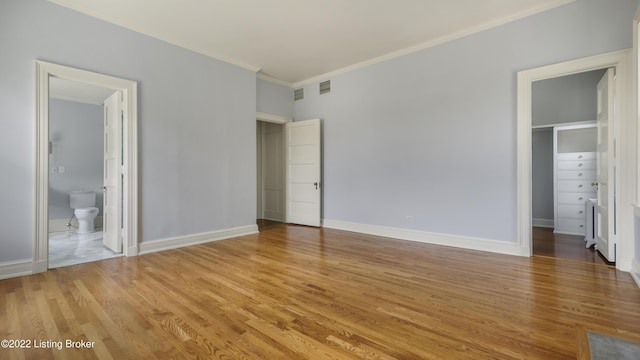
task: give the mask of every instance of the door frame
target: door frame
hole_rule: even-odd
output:
[[[36,59],[35,64],[35,127],[36,131],[35,148],[35,234],[33,248],[33,273],[47,272],[48,268],[48,248],[49,226],[48,222],[49,168],[49,78],[54,77],[94,85],[122,92],[123,98],[123,142],[122,146],[124,160],[123,173],[124,177],[123,190],[123,205],[120,210],[124,213],[117,217],[122,219],[123,255],[128,256],[135,256],[138,252],[138,169],[137,112],[137,83],[133,81],[52,63]]]
[[[636,133],[636,126],[632,114],[632,93],[633,88],[631,60],[631,48],[613,52],[521,71],[517,75],[517,232],[520,254],[524,256],[532,256],[532,146],[531,138],[532,120],[532,83],[536,81],[612,67],[616,69],[616,99],[615,110],[617,114],[614,133],[616,141],[614,150],[616,154],[615,163],[617,175],[615,183],[616,189],[616,198],[617,258],[616,267],[620,270],[629,271],[634,250],[633,223],[633,209],[631,205],[636,198],[635,193],[636,166],[635,159],[636,141],[634,137]]]
[[[283,127],[283,145],[286,140],[284,138],[284,126],[285,124],[293,121],[293,118],[277,115],[261,112],[256,112],[256,125],[257,121],[266,122],[282,125]],[[286,191],[284,191],[283,200],[284,222],[286,222],[286,212],[287,196]],[[256,183],[257,196],[263,196],[263,189],[258,189],[257,190],[258,186],[263,186],[262,182],[258,183],[257,179],[258,175],[263,175],[261,174],[256,174]],[[263,210],[257,207],[264,207],[263,201],[261,201],[256,203],[256,215]],[[262,160],[256,159],[256,163]],[[285,159],[283,158],[282,160],[284,164]],[[283,157],[284,157],[284,148],[283,150]],[[262,154],[262,151],[259,152]]]

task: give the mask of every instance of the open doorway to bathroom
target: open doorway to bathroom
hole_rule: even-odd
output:
[[[48,202],[49,226],[49,268],[54,268],[122,256],[122,249],[113,250],[104,244],[105,239],[104,234],[105,212],[103,190],[105,186],[105,143],[109,135],[105,124],[107,114],[105,101],[111,97],[115,90],[58,78],[51,78],[49,97],[49,189]]]
[[[56,264],[49,264],[49,191],[49,180],[54,171],[50,163],[52,143],[49,129],[50,85],[58,79],[66,80],[75,85],[88,85],[82,93],[87,93],[89,88],[108,88],[109,101],[105,102],[105,109],[116,109],[110,112],[113,116],[104,116],[110,122],[103,127],[105,136],[103,162],[104,179],[102,184],[103,198],[107,200],[103,210],[103,244],[125,256],[136,256],[138,252],[138,197],[137,82],[129,80],[39,60],[35,60],[36,91],[35,96],[36,131],[35,154],[36,169],[34,178],[35,186],[35,235],[33,247],[32,273],[45,272]],[[58,175],[61,165],[66,174],[68,165],[56,164]]]

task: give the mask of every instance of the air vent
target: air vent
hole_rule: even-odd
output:
[[[330,80],[326,80],[328,81],[321,82],[319,86],[319,90],[320,94],[323,94],[328,93],[331,91],[331,87]]]
[[[299,89],[294,90],[294,101],[300,100],[304,98],[304,90],[303,88],[299,88]]]

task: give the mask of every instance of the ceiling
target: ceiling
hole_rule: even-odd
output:
[[[418,50],[559,6],[575,0],[180,0],[49,0],[49,1],[194,51],[256,71],[260,77],[292,86],[297,86],[348,70]]]

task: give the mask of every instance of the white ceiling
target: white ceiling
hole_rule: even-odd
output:
[[[350,69],[421,49],[559,6],[575,0],[180,0],[49,0],[55,3],[212,57],[256,71],[261,77],[275,79],[289,85],[296,86]]]

